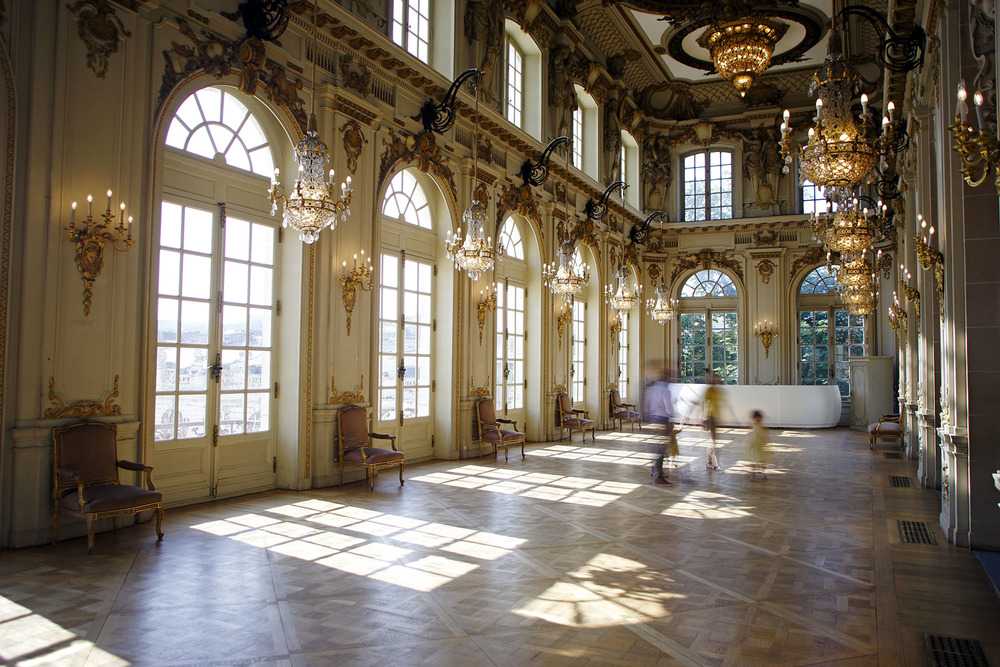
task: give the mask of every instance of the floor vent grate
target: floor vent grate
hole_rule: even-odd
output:
[[[888,476],[892,487],[910,488],[914,487],[913,486],[911,478],[904,476]]]
[[[935,635],[924,634],[924,642],[930,664],[934,667],[989,667],[979,641]]]
[[[887,459],[898,459],[896,460],[902,459],[902,454],[898,452],[886,452],[883,456]]]
[[[904,543],[915,544],[924,544],[933,545],[937,544],[936,540],[925,522],[902,520],[897,520],[897,524],[901,541]]]

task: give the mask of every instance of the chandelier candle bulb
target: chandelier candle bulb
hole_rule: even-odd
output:
[[[894,122],[894,114],[895,106],[893,101],[889,101],[887,105],[888,114],[890,122]]]
[[[88,204],[88,217],[92,217],[92,203],[93,199],[92,195],[88,194],[87,198]]]
[[[862,112],[861,116],[868,116],[868,98],[867,94],[862,94],[861,97]]]
[[[106,209],[109,213],[111,209],[112,190],[110,188],[107,192],[107,204]]]
[[[75,213],[77,205],[77,202],[73,201],[71,205],[71,216],[69,226],[70,228],[74,228],[75,218]]]

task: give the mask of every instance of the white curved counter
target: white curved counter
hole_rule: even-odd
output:
[[[719,385],[722,397],[719,424],[726,426],[749,426],[751,412],[759,409],[763,414],[763,424],[768,427],[791,428],[826,428],[836,426],[841,416],[841,396],[837,385]],[[675,383],[670,385],[676,418],[683,423],[700,424],[702,420],[701,400],[707,385]]]

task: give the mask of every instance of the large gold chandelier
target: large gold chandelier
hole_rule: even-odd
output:
[[[316,50],[316,9],[314,3],[312,56],[313,64],[313,80],[312,108],[305,137],[295,146],[298,175],[291,195],[279,194],[279,170],[275,169],[268,192],[272,216],[276,214],[278,204],[283,203],[282,227],[290,227],[298,231],[300,240],[308,244],[315,243],[320,233],[326,228],[335,229],[338,219],[345,222],[350,213],[350,205],[352,192],[350,176],[341,185],[340,198],[336,196],[334,185],[334,170],[329,170],[329,180],[326,179],[326,168],[329,162],[329,152],[325,143],[318,138],[317,124],[315,112]]]
[[[847,306],[850,313],[858,315],[867,315],[872,312],[877,301],[878,287],[877,274],[867,258],[867,252],[862,252],[858,257],[842,264],[837,271],[836,276],[837,285],[840,298]],[[874,265],[877,267],[879,262],[877,257]]]
[[[543,280],[553,293],[562,297],[564,301],[569,301],[582,289],[589,284],[590,276],[590,268],[584,263],[577,264],[574,245],[570,240],[566,240],[561,243],[558,253],[558,264],[543,265]]]
[[[875,142],[869,139],[872,117],[867,108],[867,97],[862,95],[862,111],[859,124],[854,120],[851,108],[857,77],[853,69],[841,59],[840,34],[836,28],[830,35],[828,56],[814,75],[809,94],[817,94],[814,128],[810,128],[807,144],[800,151],[800,176],[814,185],[824,187],[828,198],[845,201],[849,199],[854,189],[871,171],[876,164],[878,156]],[[794,150],[789,136],[791,129],[789,124],[790,114],[787,109],[783,116],[781,149],[787,163],[791,162]]]
[[[605,293],[608,304],[614,309],[618,311],[623,312],[633,309],[637,304],[640,298],[642,290],[642,285],[640,284],[633,289],[629,286],[629,272],[627,266],[622,262],[617,271],[617,289],[610,285],[605,286]]]
[[[655,291],[655,299],[651,298],[647,300],[647,306],[654,321],[662,325],[672,318],[676,311],[677,305],[677,300],[669,298],[668,290],[662,277]]]
[[[854,260],[873,248],[875,240],[875,229],[869,217],[871,213],[867,207],[861,208],[855,198],[849,205],[839,207],[836,213],[816,214],[812,223],[815,237],[824,243],[829,251],[837,253],[846,261]]]
[[[698,44],[709,51],[717,71],[724,78],[733,82],[741,97],[750,89],[757,76],[761,75],[768,67],[776,45],[788,28],[785,24],[763,18],[748,16],[737,20],[716,23],[707,28],[698,40]]]

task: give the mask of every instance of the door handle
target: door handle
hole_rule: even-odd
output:
[[[403,380],[404,378],[406,369],[405,364],[401,358],[399,365],[397,369],[397,373],[398,379]]]
[[[215,363],[207,367],[211,376],[216,382],[220,381],[222,369],[221,358],[221,353],[217,354]]]

